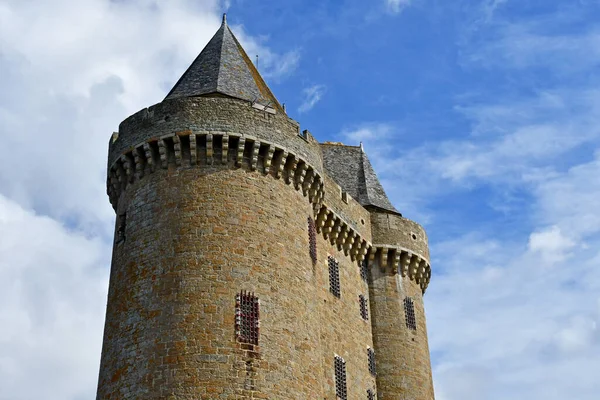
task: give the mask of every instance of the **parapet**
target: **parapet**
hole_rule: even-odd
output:
[[[429,259],[428,239],[424,228],[415,222],[396,214],[375,211],[371,211],[371,224],[373,243],[369,257],[372,261],[377,257],[382,268],[390,268],[395,272],[416,281],[424,292],[428,286],[431,276],[431,270]]]
[[[321,173],[323,162],[318,142],[309,133],[301,134],[299,124],[284,113],[255,107],[249,102],[237,99],[216,97],[191,97],[166,100],[132,115],[120,124],[117,137],[111,139],[109,146],[108,166],[111,167],[118,158],[139,144],[153,140],[157,140],[161,137],[183,131],[217,133],[234,133],[240,135],[250,135],[261,141],[274,143],[297,155]]]
[[[116,211],[121,192],[130,184],[157,170],[173,167],[189,168],[199,165],[245,168],[280,178],[300,191],[318,208],[323,198],[322,160],[319,145],[309,133],[299,134],[299,125],[284,114],[274,114],[254,108],[250,103],[240,100],[218,97],[201,97],[168,100],[134,114],[121,123],[118,133],[112,136],[109,147],[109,160],[107,190],[111,204]]]

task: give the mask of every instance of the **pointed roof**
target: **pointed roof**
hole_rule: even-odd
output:
[[[321,145],[325,170],[340,186],[364,207],[373,207],[397,214],[401,215],[392,204],[388,198],[362,146],[348,146],[338,143],[323,143]]]
[[[283,111],[281,106],[232,32],[227,24],[226,16],[224,13],[222,25],[199,55],[194,61],[167,95],[164,100],[185,97],[193,97],[216,93],[249,101],[272,107],[278,110]]]

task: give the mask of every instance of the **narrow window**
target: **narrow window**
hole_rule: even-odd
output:
[[[330,292],[336,296],[336,297],[340,298],[340,287],[339,268],[339,264],[337,260],[333,257],[329,255],[328,260],[329,273],[330,287]]]
[[[371,375],[376,376],[376,374],[375,353],[373,349],[369,348],[367,349],[368,357],[368,363],[369,371]]]
[[[116,242],[119,243],[123,242],[125,240],[126,220],[126,213],[122,213],[117,216],[117,225],[116,238]]]
[[[252,293],[242,291],[236,297],[236,335],[239,342],[254,345],[258,345],[259,333],[259,299]]]
[[[316,227],[314,219],[308,216],[308,224],[309,244],[309,248],[310,256],[314,266],[317,262],[317,238]]]
[[[367,321],[368,319],[368,305],[365,296],[361,295],[359,295],[360,313],[363,320]]]
[[[341,357],[337,356],[335,358],[335,375],[336,393],[337,399],[343,400],[347,400],[347,395],[346,372],[346,363]]]
[[[368,261],[366,258],[360,265],[360,275],[362,280],[366,283],[368,283]]]
[[[376,400],[376,395],[374,391],[375,390],[369,389],[367,391],[368,400]]]
[[[417,328],[416,325],[416,320],[414,308],[414,303],[412,299],[408,297],[404,299],[404,305],[406,325],[408,329],[415,330],[415,332]]]

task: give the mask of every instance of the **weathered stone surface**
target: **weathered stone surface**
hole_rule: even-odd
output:
[[[151,139],[174,134],[181,131],[202,132],[232,132],[245,135],[252,135],[258,139],[276,143],[299,155],[322,173],[322,155],[318,142],[309,135],[307,139],[299,135],[299,124],[283,113],[272,114],[253,108],[249,102],[231,98],[209,97],[187,97],[164,101],[134,114],[120,124],[118,139],[110,141],[108,165],[111,166],[120,155],[139,143],[143,143]]]

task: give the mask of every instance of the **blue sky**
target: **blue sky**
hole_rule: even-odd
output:
[[[596,400],[600,391],[600,271],[600,134],[600,89],[600,0],[496,0],[250,1],[56,0],[47,3],[28,0],[0,0],[0,136],[5,151],[0,159],[0,351],[0,400],[41,399],[80,400],[94,397],[100,353],[114,217],[105,193],[106,154],[109,137],[124,117],[161,100],[220,25],[222,11],[251,57],[259,54],[259,69],[280,101],[286,103],[288,113],[322,141],[362,142],[393,202],[404,215],[422,223],[429,233],[434,276],[425,297],[437,400],[565,399]]]

